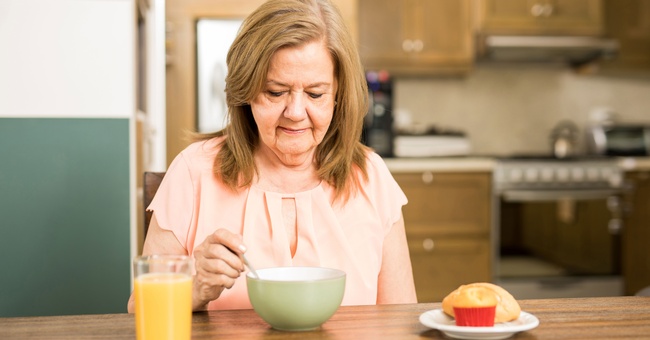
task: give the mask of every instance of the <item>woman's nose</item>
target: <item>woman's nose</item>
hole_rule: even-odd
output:
[[[306,104],[304,96],[306,94],[303,92],[291,92],[285,109],[285,117],[294,120],[301,120],[306,114]]]

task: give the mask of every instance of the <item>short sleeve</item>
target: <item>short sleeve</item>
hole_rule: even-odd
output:
[[[170,165],[151,203],[147,209],[153,211],[157,221],[161,228],[172,231],[182,245],[188,250],[188,235],[193,215],[195,200],[194,187],[190,170],[184,158],[182,152],[173,161]]]
[[[402,207],[408,203],[407,197],[393,177],[385,163],[381,157],[375,153],[369,153],[368,157],[367,168],[369,184],[367,192],[373,201],[377,212],[380,216],[382,220],[387,222],[384,228],[385,233],[389,232],[392,225],[398,221],[402,212]]]

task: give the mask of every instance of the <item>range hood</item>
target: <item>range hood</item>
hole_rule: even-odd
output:
[[[538,62],[564,63],[573,66],[579,66],[600,59],[614,59],[619,51],[619,44],[616,40],[595,37],[579,36],[517,36],[495,35],[483,37],[482,44],[479,48],[479,60],[501,61],[508,62]]]

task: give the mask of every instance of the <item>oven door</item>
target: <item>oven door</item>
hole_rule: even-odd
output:
[[[518,189],[501,191],[497,200],[499,226],[499,251],[497,282],[503,283],[523,296],[531,298],[584,296],[619,295],[622,290],[620,275],[620,232],[622,227],[619,205],[621,191],[614,189],[572,189],[552,190]]]

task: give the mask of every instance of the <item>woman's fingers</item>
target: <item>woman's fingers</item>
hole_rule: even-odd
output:
[[[222,245],[215,244],[211,244],[206,246],[205,251],[201,252],[198,256],[195,254],[197,272],[202,271],[217,274],[222,274],[236,279],[244,269],[242,261],[238,255],[230,251],[229,249]]]
[[[195,290],[202,304],[218,298],[224,289],[228,289],[233,287],[237,279],[244,270],[244,264],[240,256],[246,250],[243,246],[241,236],[230,232],[224,229],[219,229],[209,236],[206,239],[194,252],[196,272],[195,279]]]
[[[240,255],[246,252],[246,248],[243,244],[241,235],[233,233],[225,229],[219,229],[206,238],[206,241],[213,244],[221,244],[231,250],[234,254]]]

